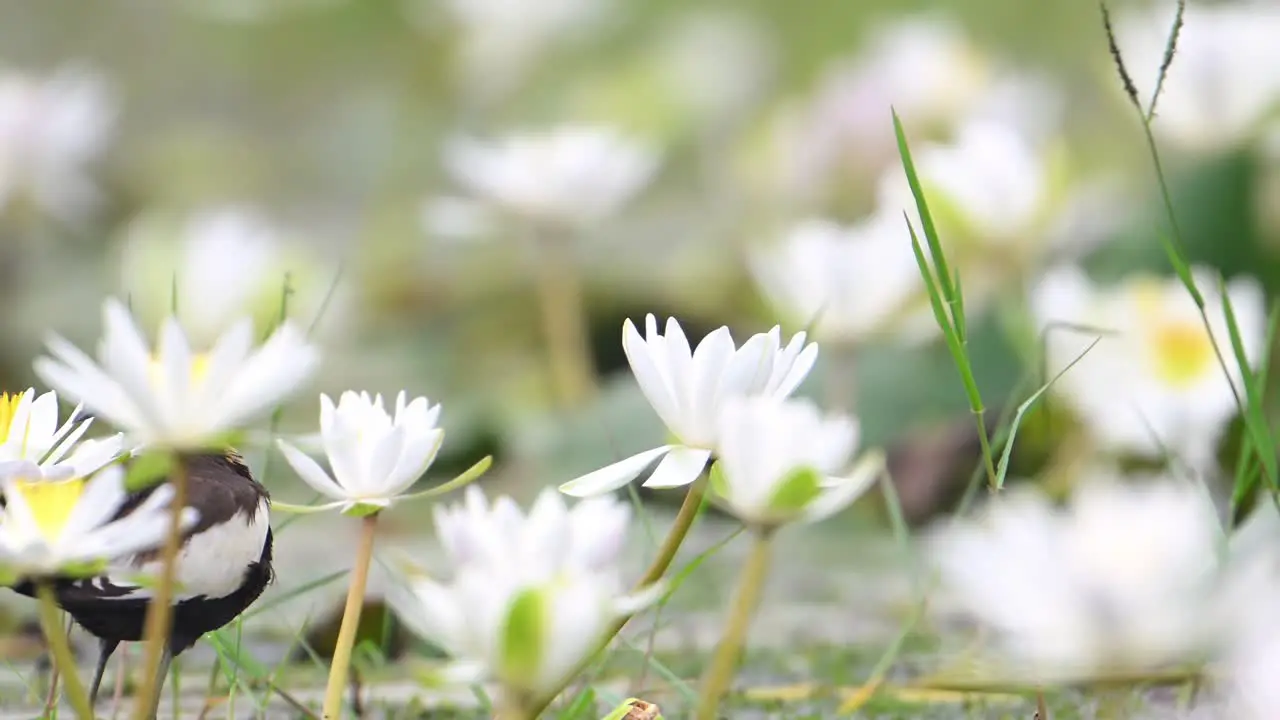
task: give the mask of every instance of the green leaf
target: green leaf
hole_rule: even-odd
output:
[[[500,665],[502,677],[510,679],[533,680],[540,668],[546,633],[546,612],[544,591],[539,588],[529,588],[516,595],[509,608],[501,636]]]
[[[776,488],[768,503],[768,508],[778,513],[789,515],[801,512],[815,499],[821,494],[822,475],[810,467],[802,467],[790,472]]]
[[[175,465],[175,456],[172,452],[165,450],[149,450],[135,457],[128,462],[125,483],[126,491],[135,492],[149,488],[159,484],[169,477]]]

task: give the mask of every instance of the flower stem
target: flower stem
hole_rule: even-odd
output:
[[[582,289],[571,238],[543,232],[534,232],[533,242],[537,272],[536,282],[549,365],[559,402],[563,408],[576,408],[584,404],[595,392],[594,369],[590,352]]]
[[[522,693],[509,692],[504,690],[500,701],[494,711],[494,720],[532,720],[538,716],[529,712],[520,699],[523,695]]]
[[[720,643],[704,676],[696,716],[698,720],[715,720],[720,701],[731,684],[739,653],[747,634],[751,619],[757,606],[768,570],[771,535],[768,531],[757,529],[754,534],[752,548],[742,571],[738,593],[733,605]]]
[[[79,677],[72,652],[68,643],[66,633],[59,619],[59,611],[52,586],[47,580],[40,580],[36,585],[39,619],[53,658],[53,671],[62,677],[70,702],[78,717],[84,720],[93,720],[93,713],[86,690]],[[51,678],[51,683],[57,682]]]
[[[364,599],[374,543],[377,516],[375,512],[362,518],[362,528],[354,567],[330,670],[322,713],[323,720],[336,720],[340,717],[342,702],[349,672],[352,650],[354,646]]]
[[[706,476],[699,478],[690,488],[678,512],[672,527],[660,547],[657,555],[642,578],[636,584],[635,589],[640,590],[660,580],[664,575],[675,557],[695,519],[701,506],[705,492]],[[620,629],[625,619],[617,626]]]
[[[699,478],[690,488],[677,514],[676,518],[657,555],[644,575],[635,585],[635,590],[641,590],[660,580],[665,574],[683,542],[697,515],[705,494],[706,476]],[[567,676],[566,685],[598,654],[604,650],[630,619],[631,615],[623,615],[615,620],[603,635],[595,651],[583,659],[575,671]],[[531,720],[538,717],[560,693],[562,687],[542,696],[527,706],[525,717]]]
[[[158,674],[171,631],[172,615],[172,601],[176,570],[176,560],[181,544],[181,521],[188,497],[188,479],[185,458],[179,454],[174,459],[170,481],[175,489],[169,505],[170,519],[169,530],[162,548],[161,571],[145,619],[143,639],[145,647],[142,669],[143,675],[141,690],[136,700],[134,715],[135,720],[147,720],[152,717],[156,709],[163,680]]]

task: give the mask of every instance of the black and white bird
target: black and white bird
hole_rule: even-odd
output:
[[[269,522],[270,496],[235,452],[220,454],[202,454],[186,456],[187,504],[200,512],[197,523],[185,532],[176,562],[171,630],[160,668],[160,680],[164,679],[173,658],[193,646],[203,635],[229,624],[256,600],[272,580],[272,534]],[[91,689],[91,701],[96,701],[107,662],[121,642],[141,641],[152,591],[115,576],[98,576],[85,579],[61,580],[54,585],[58,603],[77,623],[99,640],[99,652]],[[158,573],[161,567],[159,550],[116,560],[117,567],[131,567],[143,573]],[[154,488],[132,493],[116,515],[125,516],[139,506]],[[12,587],[18,593],[34,597],[35,587],[29,582]]]

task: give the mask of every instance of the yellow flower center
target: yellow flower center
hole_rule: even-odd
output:
[[[0,442],[7,440],[18,407],[23,397],[21,394],[0,393]]]
[[[206,353],[192,354],[190,370],[190,378],[193,384],[198,385],[205,379],[208,371],[209,359]],[[165,383],[164,364],[158,356],[152,356],[149,367],[149,374],[153,386],[160,386]]]
[[[1167,323],[1154,329],[1151,340],[1153,345],[1155,370],[1158,377],[1166,383],[1177,388],[1185,388],[1195,383],[1211,369],[1214,359],[1213,348],[1209,337],[1202,326],[1187,322],[1177,323]]]
[[[62,481],[35,481],[19,480],[14,483],[15,490],[22,495],[42,536],[48,541],[53,542],[60,538],[70,516],[84,492],[85,480],[81,478]]]
[[[1194,384],[1214,367],[1214,354],[1211,339],[1201,323],[1191,318],[1172,316],[1166,308],[1164,298],[1166,290],[1160,281],[1149,276],[1133,281],[1131,291],[1144,327],[1148,328],[1147,340],[1150,344],[1151,360],[1156,377],[1168,385],[1182,390]]]

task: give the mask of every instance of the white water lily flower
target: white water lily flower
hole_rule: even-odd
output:
[[[1213,274],[1204,268],[1193,268],[1193,275],[1203,295],[1213,332],[1211,337],[1191,296],[1177,279],[1137,275],[1112,288],[1097,288],[1079,268],[1067,267],[1047,272],[1033,291],[1031,304],[1040,328],[1046,332],[1047,371],[1051,378],[1079,358],[1054,384],[1050,391],[1073,411],[1104,450],[1159,458],[1167,452],[1198,468],[1213,460],[1215,444],[1237,409],[1232,383],[1243,398],[1244,391],[1226,324],[1223,301]],[[1260,286],[1253,279],[1239,278],[1227,285],[1227,294],[1235,313],[1247,356],[1255,363],[1260,356],[1265,336],[1265,304]],[[1215,338],[1228,368],[1225,373],[1212,346]],[[1081,329],[1049,328],[1070,322]],[[1084,353],[1096,338],[1097,344]]]
[[[975,46],[958,23],[945,15],[929,14],[910,17],[874,28],[865,52],[836,63],[822,76],[814,97],[800,111],[795,123],[782,131],[780,160],[787,188],[805,197],[846,173],[876,172],[897,155],[890,107],[897,111],[909,128],[928,128],[950,124],[973,106],[991,80],[991,61]]]
[[[1280,47],[1274,40],[1280,33],[1280,7],[1269,1],[1224,3],[1191,2],[1187,4],[1175,54],[1164,81],[1153,121],[1153,130],[1178,148],[1192,152],[1217,152],[1255,140],[1269,115],[1280,108],[1280,75],[1273,70],[1280,62]],[[1175,2],[1170,0],[1125,14],[1116,23],[1116,39],[1126,67],[1144,105],[1149,103],[1168,44],[1168,35],[1176,13]]]
[[[1280,670],[1280,627],[1269,601],[1280,589],[1280,555],[1276,551],[1277,531],[1280,526],[1280,517],[1270,501],[1260,503],[1246,523],[1231,537],[1232,558],[1236,563],[1226,581],[1218,621],[1222,628],[1221,659],[1211,670],[1215,675],[1215,686],[1225,689],[1231,712],[1221,716],[1251,720],[1262,720],[1272,717],[1280,695],[1274,679]],[[1238,536],[1253,535],[1244,543],[1237,543]]]
[[[413,573],[408,579],[408,590],[389,593],[389,599],[411,630],[440,645],[457,661],[452,677],[471,681],[494,680],[508,693],[540,697],[559,688],[600,643],[612,623],[658,599],[655,587],[630,596],[624,589],[618,561],[631,515],[626,504],[606,497],[583,500],[570,509],[553,489],[544,490],[526,515],[510,498],[502,497],[490,504],[479,489],[470,487],[463,502],[453,507],[435,506],[437,528],[453,569],[451,579],[441,583]]]
[[[146,214],[129,223],[120,260],[123,289],[130,299],[131,307],[145,325],[157,324],[176,307],[177,315],[190,342],[208,347],[239,318],[252,316],[258,329],[267,329],[279,321],[286,279],[288,283],[288,315],[307,325],[324,309],[326,324],[333,323],[341,308],[331,296],[333,272],[315,258],[317,254],[300,247],[257,210],[244,206],[229,205],[202,210],[184,218],[158,212]]]
[[[0,208],[18,200],[30,202],[41,211],[67,221],[75,220],[92,210],[100,198],[100,191],[87,175],[86,168],[104,149],[116,112],[115,102],[101,77],[86,67],[69,65],[44,78],[31,76],[12,70],[0,70]]]
[[[733,513],[749,525],[768,527],[794,521],[815,522],[844,509],[870,487],[882,465],[873,461],[864,462],[848,477],[840,476],[847,470],[858,442],[858,423],[852,418],[844,416],[823,417],[812,401],[766,397],[732,398],[724,403],[719,420],[720,438],[718,472],[713,474],[712,488]]]
[[[985,120],[974,120],[961,127],[953,144],[924,144],[914,155],[916,169],[941,235],[948,244],[959,241],[1004,252],[1036,246],[1043,238],[1050,208],[1049,172],[1041,155],[1021,133],[1009,125]],[[894,166],[881,177],[879,192],[880,210],[900,215],[906,211],[923,243],[924,236],[917,214],[915,200],[902,167]]]
[[[34,466],[23,469],[27,477],[86,477],[118,457],[122,450],[123,436],[119,434],[107,439],[82,439],[92,423],[92,418],[79,419],[80,407],[75,408],[66,422],[59,424],[57,396],[51,391],[37,396],[33,387],[15,395],[0,393],[0,467],[15,463]]]
[[[320,423],[322,440],[332,471],[332,475],[295,446],[283,440],[277,440],[278,446],[299,476],[316,491],[336,501],[330,507],[340,507],[342,512],[379,510],[388,507],[419,479],[435,459],[445,433],[437,427],[441,406],[430,404],[426,397],[418,397],[409,402],[405,392],[398,393],[393,415],[385,409],[382,396],[348,391],[342,394],[337,405],[326,395],[320,395],[321,408]]]
[[[174,492],[170,485],[159,486],[138,507],[119,519],[112,519],[128,497],[125,485],[125,471],[118,465],[108,465],[89,478],[78,477],[59,480],[40,479],[41,471],[32,463],[23,463],[24,467],[10,467],[0,478],[5,504],[0,520],[0,567],[21,577],[37,577],[84,570],[86,566],[114,560],[157,547],[167,535],[170,525],[168,505]],[[184,528],[193,525],[199,517],[194,508],[184,508],[181,520]]]
[[[809,219],[795,226],[780,244],[758,248],[751,256],[750,268],[765,294],[785,316],[812,330],[819,341],[857,343],[886,335],[917,343],[937,336],[939,329],[925,295],[925,287],[900,214],[880,214],[848,227],[825,219]]]
[[[473,101],[483,103],[493,102],[519,87],[545,54],[588,37],[619,5],[611,0],[546,0],[533,4],[518,0],[406,0],[410,19],[432,34],[439,31],[442,11],[456,28],[460,42],[458,48],[459,89]]]
[[[623,487],[659,457],[663,459],[643,486],[654,488],[668,488],[691,484],[700,474],[717,447],[719,414],[724,401],[734,396],[754,395],[784,398],[792,394],[812,369],[818,353],[817,344],[805,344],[805,332],[797,333],[785,347],[781,345],[781,327],[751,337],[737,349],[727,327],[716,329],[692,349],[678,322],[673,317],[667,320],[665,334],[660,334],[654,315],[646,316],[646,334],[643,338],[629,319],[623,325],[623,348],[640,388],[676,441],[671,444],[648,450],[561,485],[559,490],[573,496],[597,495]]]
[[[657,156],[650,148],[607,127],[569,125],[542,132],[521,132],[491,143],[462,138],[454,140],[445,149],[445,163],[456,179],[472,193],[514,214],[537,221],[578,225],[599,221],[615,213],[649,182],[657,168]]]
[[[1147,672],[1167,665],[1200,660],[1215,633],[1206,619],[1212,611],[1218,568],[1217,547],[1221,534],[1212,503],[1201,487],[1191,483],[1153,478],[1127,485],[1118,476],[1107,473],[1082,484],[1065,510],[1035,490],[1010,490],[995,498],[978,521],[952,521],[932,539],[931,549],[942,578],[942,601],[992,631],[1006,669],[1034,682],[1067,682],[1119,672]]]
[[[86,409],[123,430],[133,444],[191,450],[225,442],[227,435],[281,404],[312,376],[320,360],[318,352],[291,323],[284,323],[260,346],[255,349],[253,322],[246,318],[232,325],[207,353],[195,353],[178,321],[171,317],[163,322],[154,354],[125,306],[113,298],[104,303],[104,329],[96,362],[65,339],[55,335],[47,341],[51,356],[36,359],[34,370],[46,383],[83,404]]]

